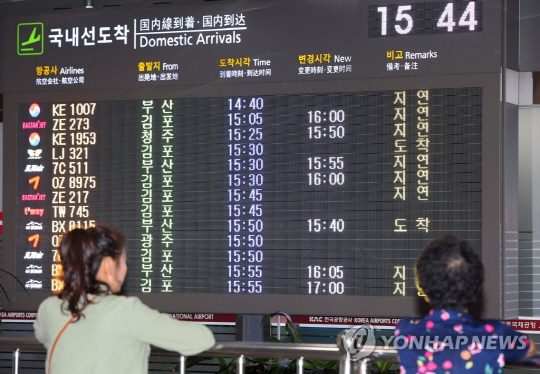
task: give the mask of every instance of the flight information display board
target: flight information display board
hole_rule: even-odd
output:
[[[6,256],[34,300],[26,302],[21,292],[15,299],[24,308],[33,308],[41,298],[64,287],[58,245],[65,230],[102,223],[114,225],[127,234],[129,275],[122,291],[142,296],[147,302],[171,312],[264,313],[279,309],[294,313],[360,314],[393,315],[414,312],[419,297],[414,284],[414,263],[420,248],[432,239],[447,233],[466,239],[486,257],[485,246],[497,239],[499,181],[484,182],[497,173],[498,142],[490,135],[499,133],[498,62],[471,48],[480,43],[498,51],[497,24],[484,21],[497,12],[488,1],[425,2],[365,4],[359,2],[299,1],[282,4],[271,2],[227,3],[74,13],[75,18],[57,14],[22,18],[9,26],[5,42],[18,50],[6,56],[6,162],[4,201],[6,220],[5,248],[17,248]],[[336,29],[322,30],[320,22],[327,17],[344,20]],[[455,63],[469,51],[475,58],[466,67]],[[490,301],[498,314],[500,302],[497,295]],[[501,279],[497,269],[487,281]]]

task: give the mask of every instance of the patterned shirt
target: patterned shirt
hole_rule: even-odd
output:
[[[448,374],[460,373],[471,374],[486,374],[501,373],[506,361],[518,361],[524,358],[530,348],[530,344],[526,335],[518,332],[504,324],[495,320],[476,321],[468,313],[451,310],[432,310],[422,319],[404,319],[399,322],[394,333],[394,345],[398,350],[401,374],[431,374],[435,373]]]

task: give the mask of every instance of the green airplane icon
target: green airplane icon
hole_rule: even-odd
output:
[[[26,46],[40,41],[41,39],[41,35],[35,36],[37,29],[37,27],[34,27],[32,32],[28,40],[24,42],[21,43],[21,46]],[[30,48],[21,48],[21,51],[32,51],[35,49],[32,47]]]

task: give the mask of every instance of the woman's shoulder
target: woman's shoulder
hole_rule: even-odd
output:
[[[92,314],[94,310],[96,313],[111,312],[113,314],[126,316],[131,315],[152,312],[152,309],[145,305],[138,297],[132,296],[123,296],[111,294],[104,295],[99,295],[94,299],[93,295],[88,295],[92,305],[96,306],[91,308],[88,305],[83,312],[85,314]],[[71,315],[67,309],[67,302],[57,296],[50,296],[43,301],[39,306],[38,315],[47,316],[53,314],[57,314],[61,309],[62,314]]]
[[[41,302],[38,311],[43,311],[47,310],[51,308],[54,308],[55,310],[61,306],[63,302],[63,300],[57,296],[50,296]]]
[[[421,319],[417,318],[402,318],[398,323],[396,326],[396,330],[397,334],[401,334],[410,332],[411,331],[416,330],[421,321]]]
[[[126,311],[130,313],[134,313],[142,309],[149,309],[138,297],[134,296],[127,296],[121,295],[109,294],[107,295],[101,295],[96,298],[95,303],[110,310],[115,310],[119,311],[121,310]]]
[[[62,319],[71,315],[71,313],[65,308],[64,301],[57,296],[51,296],[43,300],[38,308],[38,312],[37,319],[46,319],[48,320],[55,319],[63,320]]]
[[[500,335],[505,334],[517,332],[513,328],[509,326],[505,323],[501,321],[493,319],[483,319],[479,321],[478,322],[479,326],[482,326],[487,332],[491,333],[500,334]]]
[[[106,295],[101,295],[96,298],[96,302],[101,302],[106,304],[119,306],[122,307],[128,307],[137,305],[142,304],[141,300],[137,297],[133,296],[129,296],[112,294],[104,294]]]

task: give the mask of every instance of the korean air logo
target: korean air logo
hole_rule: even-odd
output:
[[[40,144],[40,137],[38,133],[34,132],[30,134],[29,138],[29,142],[31,146],[36,147]]]
[[[34,118],[38,117],[40,113],[40,107],[37,103],[33,103],[32,105],[31,103],[29,110],[29,114]]]

